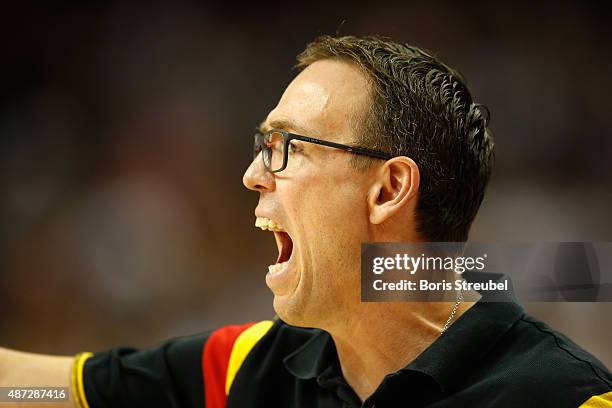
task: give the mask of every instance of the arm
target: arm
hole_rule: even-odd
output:
[[[79,395],[86,401],[81,405],[93,408],[107,408],[119,406],[145,406],[149,408],[175,406],[187,407],[224,406],[227,394],[233,380],[250,350],[268,331],[273,324],[270,320],[257,323],[235,326],[226,326],[211,332],[172,339],[153,348],[141,350],[127,347],[119,347],[96,353],[85,361],[70,357],[59,357],[21,352],[0,348],[0,386],[42,386],[71,387],[72,382],[73,366],[82,368],[74,371]],[[77,408],[78,404],[74,402],[74,390],[71,389],[70,401],[62,403],[45,403],[22,405],[0,403],[0,408],[29,407],[54,408]],[[83,364],[73,364],[77,360]]]
[[[140,350],[126,347],[119,347],[97,353],[86,360],[67,356],[55,356],[21,352],[0,347],[0,387],[64,387],[69,389],[69,400],[61,402],[4,403],[0,401],[0,408],[19,408],[23,407],[40,408],[107,408],[119,406],[154,407],[182,406],[203,407],[202,350],[207,334],[169,340],[156,348]],[[80,396],[81,404],[77,403],[75,393]],[[82,364],[75,364],[78,360]]]
[[[70,380],[73,357],[59,356],[54,356],[22,352],[0,348],[0,387],[65,387],[70,389]],[[7,408],[19,406],[28,407],[39,407],[76,408],[71,394],[68,401],[53,403],[45,402],[24,404],[20,405],[9,403],[0,403],[0,407]]]

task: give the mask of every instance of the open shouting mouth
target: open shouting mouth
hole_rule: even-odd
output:
[[[286,270],[290,262],[293,251],[293,242],[290,236],[283,227],[283,226],[271,219],[264,217],[257,217],[255,226],[263,230],[268,230],[273,232],[276,240],[278,251],[278,256],[276,262],[273,264],[268,266],[268,271],[270,275],[279,275]]]

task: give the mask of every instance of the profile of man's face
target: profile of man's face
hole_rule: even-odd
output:
[[[360,243],[367,240],[369,228],[368,219],[367,194],[373,170],[356,170],[351,164],[351,154],[341,150],[301,141],[294,141],[286,170],[274,174],[265,170],[260,154],[250,165],[242,179],[246,187],[260,193],[255,213],[260,223],[269,219],[281,225],[291,239],[290,244],[281,232],[274,232],[279,252],[286,252],[281,260],[289,257],[286,263],[270,268],[265,281],[274,294],[274,309],[285,322],[296,325],[324,327],[332,323],[329,318],[339,319],[357,305],[359,298]],[[320,60],[307,67],[289,84],[278,104],[268,115],[262,126],[263,130],[278,129],[335,142],[348,144],[356,142],[355,125],[369,102],[368,85],[363,73],[356,67],[347,63],[333,60]]]

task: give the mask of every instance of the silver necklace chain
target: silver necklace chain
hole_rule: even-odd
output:
[[[447,330],[455,315],[460,304],[463,299],[462,291],[460,289],[457,293],[457,299],[446,322],[442,330],[441,329],[441,333],[443,333]]]

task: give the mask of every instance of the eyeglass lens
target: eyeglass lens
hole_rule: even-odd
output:
[[[282,168],[284,157],[284,135],[280,132],[269,132],[263,135],[259,133],[255,134],[254,147],[254,159],[259,154],[260,150],[262,153],[264,164],[267,169],[273,172]]]

